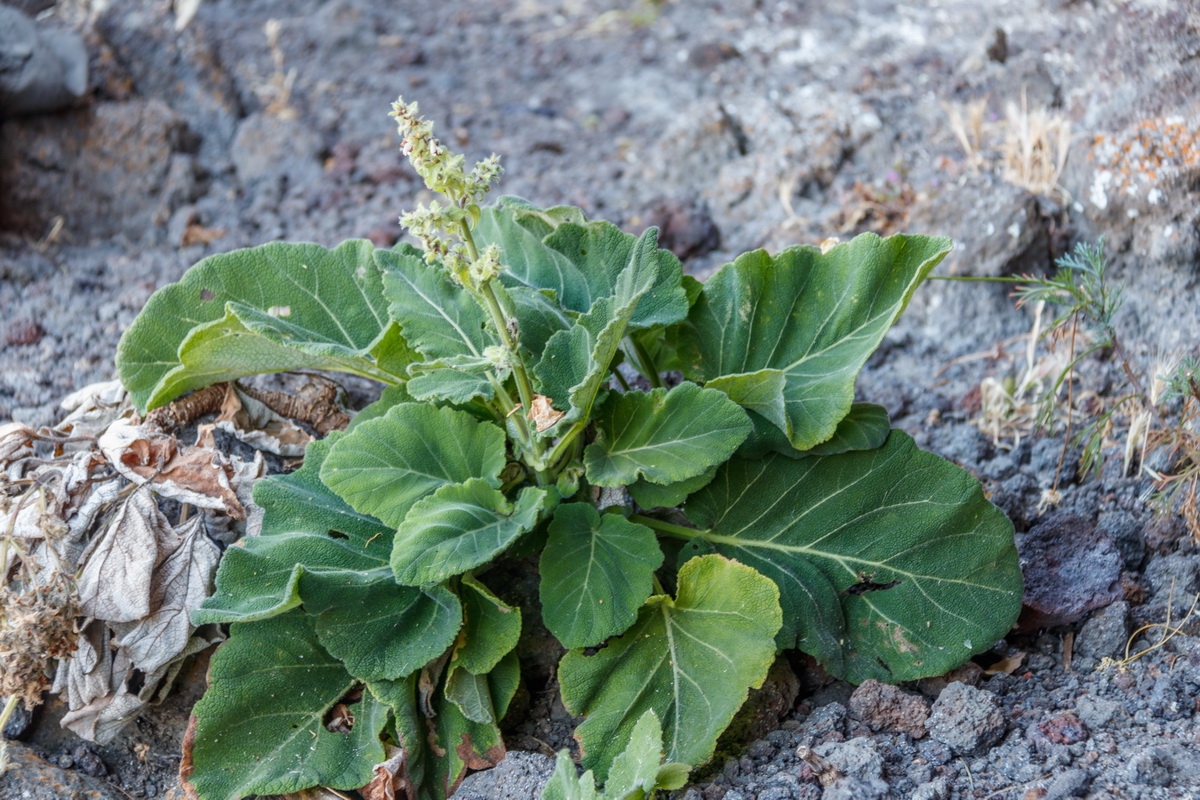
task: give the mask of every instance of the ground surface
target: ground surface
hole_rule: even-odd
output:
[[[1151,377],[1164,357],[1197,351],[1200,238],[1200,7],[1187,0],[939,0],[932,2],[667,2],[660,7],[557,1],[376,4],[360,0],[277,2],[206,0],[182,33],[164,2],[126,0],[91,14],[61,8],[58,22],[83,29],[91,49],[93,93],[84,109],[0,125],[0,417],[42,425],[58,418],[57,400],[74,388],[111,377],[116,340],[152,291],[207,254],[281,238],[330,244],[361,235],[388,246],[400,235],[395,216],[412,205],[420,187],[399,157],[387,107],[399,92],[414,100],[469,157],[503,153],[507,174],[500,190],[544,204],[571,203],[637,231],[654,223],[699,276],[743,250],[895,229],[951,235],[959,245],[940,272],[985,277],[1044,271],[1072,242],[1105,236],[1128,301],[1116,322],[1133,363]],[[1195,624],[1125,670],[1096,670],[1102,656],[1119,656],[1134,628],[1182,615],[1200,585],[1200,559],[1181,520],[1152,517],[1116,458],[1099,478],[1076,481],[1068,459],[1057,508],[1038,511],[1060,459],[1057,441],[1001,432],[1000,446],[976,428],[982,380],[1015,372],[1032,320],[995,284],[932,283],[924,288],[859,381],[863,397],[886,405],[896,425],[977,475],[1017,528],[1031,586],[1065,587],[1039,600],[1051,612],[995,647],[996,674],[967,668],[952,685],[932,680],[890,692],[830,682],[798,660],[776,680],[752,731],[688,789],[687,800],[814,798],[1160,798],[1200,796],[1200,641]],[[163,797],[171,786],[176,748],[203,669],[197,667],[184,691],[107,747],[90,747],[57,730],[51,705],[27,729],[30,768],[25,771],[97,796]],[[570,720],[541,694],[511,741],[528,750],[561,745]],[[526,796],[547,762],[522,755],[470,789],[487,797]],[[1055,119],[1069,124],[1066,166],[1047,175],[1020,146],[1022,132],[1054,131]],[[1090,359],[1080,389],[1112,394],[1122,379],[1113,363]],[[60,797],[62,790],[10,776],[0,780],[5,797]],[[848,777],[824,790],[818,772],[795,754],[810,746]],[[272,18],[280,24],[273,49],[263,29]]]

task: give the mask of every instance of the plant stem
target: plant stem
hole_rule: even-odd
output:
[[[667,594],[666,590],[657,575],[657,574],[652,573],[652,579],[654,591],[656,595],[665,595]]]
[[[674,524],[648,516],[634,514],[629,517],[630,521],[644,525],[673,538],[688,540],[703,536],[707,532]]]
[[[638,369],[650,382],[653,388],[663,388],[663,383],[654,363],[653,359],[645,347],[631,334],[627,339],[636,358]]]
[[[583,431],[586,426],[586,421],[581,421],[573,424],[569,430],[563,435],[550,453],[545,459],[547,464],[554,465],[560,460],[566,451],[574,442],[577,436]]]
[[[0,731],[1,733],[6,726],[20,699],[20,696],[14,694],[8,698],[2,711],[0,711]],[[3,775],[9,767],[7,749],[7,739],[0,733],[0,775]]]

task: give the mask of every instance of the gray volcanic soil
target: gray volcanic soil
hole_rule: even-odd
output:
[[[38,425],[56,420],[58,399],[74,388],[111,377],[115,343],[151,292],[209,253],[285,238],[329,245],[361,235],[388,246],[401,234],[395,218],[421,195],[386,114],[397,93],[419,101],[445,138],[474,158],[501,152],[507,171],[500,190],[544,204],[572,203],[635,231],[653,223],[698,276],[745,250],[897,229],[951,235],[958,245],[939,273],[992,276],[1044,271],[1075,242],[1104,235],[1127,300],[1117,324],[1135,366],[1153,376],[1164,354],[1196,353],[1200,230],[1200,7],[1186,0],[940,0],[928,2],[682,2],[614,7],[574,0],[384,4],[355,0],[207,0],[181,33],[164,1],[124,0],[110,4],[64,4],[48,23],[81,29],[91,50],[93,92],[80,110],[0,124],[0,416]],[[1122,476],[1117,456],[1097,479],[1076,480],[1068,457],[1059,507],[1038,511],[1058,465],[1059,441],[1024,436],[1015,447],[999,446],[975,428],[982,379],[1016,370],[1006,348],[1023,353],[1032,315],[1014,308],[1005,286],[936,282],[923,287],[858,384],[922,445],[970,469],[1017,526],[1030,591],[1024,629],[954,676],[895,689],[833,682],[802,658],[781,667],[718,757],[683,795],[687,800],[815,798],[1176,798],[1200,796],[1200,640],[1196,624],[1123,671],[1097,669],[1101,657],[1121,655],[1128,634],[1145,624],[1181,618],[1200,587],[1200,557],[1180,519],[1152,517],[1140,497],[1144,482]],[[57,730],[53,703],[25,731],[24,767],[0,780],[3,797],[54,797],[91,790],[99,797],[163,797],[170,791],[187,710],[201,689],[203,665],[196,665],[181,691],[106,747],[89,746]],[[1057,188],[1019,188],[1021,169],[1002,167],[1002,148],[1022,130],[1006,106],[1069,120],[1071,151]],[[567,745],[570,720],[554,698],[540,653],[528,653],[531,708],[509,737],[513,747],[542,752]],[[463,788],[466,796],[527,797],[550,762],[537,754],[516,754]],[[1121,374],[1109,361],[1090,359],[1077,390],[1119,394]],[[823,787],[834,774],[796,754],[808,746],[847,777]],[[264,23],[279,20],[278,50],[268,48]],[[1135,640],[1136,650],[1158,639],[1153,630]],[[983,100],[975,125],[966,107]]]

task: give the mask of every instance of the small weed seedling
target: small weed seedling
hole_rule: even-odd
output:
[[[387,387],[348,427],[310,445],[301,470],[259,481],[253,496],[265,513],[261,533],[228,550],[196,623],[230,623],[230,640],[212,657],[209,691],[197,706],[184,765],[191,786],[206,800],[295,791],[319,784],[346,790],[385,780],[412,798],[444,798],[469,771],[494,765],[506,753],[499,726],[519,686],[523,611],[492,565],[538,570],[541,621],[567,650],[556,674],[565,708],[584,720],[577,730],[585,776],[563,755],[546,797],[636,798],[684,783],[690,766],[704,762],[752,687],[760,686],[779,649],[798,648],[847,681],[901,681],[945,673],[1005,634],[1019,610],[1022,588],[1011,524],[965,471],[916,447],[879,406],[853,402],[856,374],[951,243],[936,237],[863,235],[823,252],[812,246],[743,254],[703,285],[686,276],[651,228],[636,237],[569,207],[541,209],[515,197],[481,205],[500,169],[495,155],[471,167],[437,140],[414,104],[395,104],[404,153],[440,201],[416,208],[401,220],[420,246],[275,244],[209,257],[153,296],[119,344],[119,374],[142,411],[207,385],[270,371],[321,369],[367,376]]]

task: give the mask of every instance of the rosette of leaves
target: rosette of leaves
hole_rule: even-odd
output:
[[[798,648],[847,681],[903,681],[944,673],[1005,634],[1019,610],[1022,587],[1011,525],[968,474],[890,428],[883,408],[854,402],[855,376],[951,242],[933,237],[863,235],[823,253],[813,246],[744,254],[701,285],[646,231],[637,237],[566,206],[542,210],[510,197],[462,216],[463,252],[500,254],[498,275],[442,262],[405,244],[386,251],[357,240],[334,248],[278,243],[208,258],[150,300],[121,343],[118,368],[142,410],[209,383],[272,370],[331,369],[375,378],[388,387],[347,429],[309,446],[303,469],[259,482],[254,497],[265,512],[262,534],[228,550],[198,621],[230,623],[230,640],[214,655],[208,692],[196,708],[189,762],[191,784],[205,800],[294,791],[317,784],[349,790],[368,785],[388,743],[404,749],[403,786],[410,798],[445,798],[468,772],[494,764],[505,755],[501,724],[520,681],[521,600],[488,572],[502,559],[539,572],[541,619],[566,650],[557,674],[563,702],[577,717],[585,780],[560,765],[555,797],[594,796],[598,780],[612,797],[644,796],[706,760],[751,688],[760,686],[779,649]],[[626,750],[631,740],[659,744]]]

